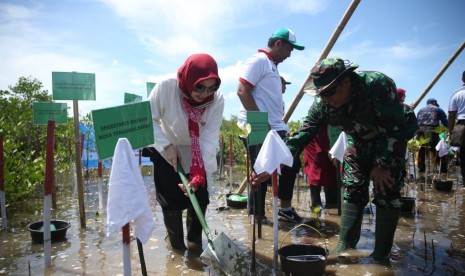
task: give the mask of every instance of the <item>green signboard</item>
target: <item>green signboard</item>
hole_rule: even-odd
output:
[[[116,144],[119,138],[127,138],[134,150],[154,143],[154,137],[152,119],[150,105],[148,101],[138,103],[130,104],[114,107],[96,110],[92,110],[92,118],[94,126],[98,155],[101,161],[113,156]]]
[[[248,136],[248,145],[255,145],[263,143],[269,131],[268,114],[267,112],[247,111],[247,122],[251,127],[251,131]]]
[[[147,82],[146,84],[147,90],[147,99],[150,94],[153,88],[155,87],[156,83],[151,82]]]
[[[96,100],[95,85],[95,74],[91,73],[63,72],[52,72],[52,82],[53,100]]]
[[[67,103],[61,103],[39,102],[33,102],[33,123],[39,125],[43,124],[46,125],[49,120],[55,121],[56,124],[67,124]]]
[[[128,93],[125,93],[124,96],[124,102],[125,104],[132,103],[142,102],[142,96],[137,95]]]

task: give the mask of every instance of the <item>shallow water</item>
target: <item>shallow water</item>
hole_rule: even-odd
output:
[[[364,216],[361,238],[356,250],[352,250],[342,256],[328,255],[325,275],[465,275],[465,238],[464,189],[460,182],[455,182],[451,192],[439,192],[430,185],[417,186],[414,182],[409,182],[404,193],[416,199],[416,208],[411,212],[401,214],[390,263],[377,263],[369,257],[374,245],[375,217],[367,211]],[[58,180],[58,209],[52,211],[52,218],[69,221],[72,225],[68,230],[65,241],[52,243],[52,265],[45,268],[42,244],[31,242],[30,233],[26,228],[29,223],[42,219],[43,199],[39,199],[15,204],[7,208],[8,227],[0,232],[0,275],[123,275],[123,255],[121,239],[121,232],[107,236],[105,227],[106,211],[99,211],[99,207],[96,181],[87,181],[85,187],[86,229],[81,229],[75,185],[72,177],[67,176],[66,181]],[[156,225],[151,238],[143,247],[146,266],[148,275],[214,275],[214,271],[200,260],[198,251],[177,252],[172,250],[165,239],[166,233],[160,208],[156,203],[153,181],[151,175],[144,177]],[[251,258],[252,238],[253,228],[245,209],[233,209],[217,211],[217,207],[225,207],[224,194],[231,189],[223,187],[230,180],[214,181],[211,201],[206,216],[207,222],[213,235],[223,232],[235,242]],[[251,275],[273,275],[273,227],[269,224],[262,226],[262,238],[256,240],[256,257],[257,263],[255,271],[248,270]],[[297,224],[279,221],[279,247],[294,243],[315,244],[324,247],[325,241],[313,230],[304,227],[288,232]],[[337,240],[339,217],[336,209],[326,209],[321,214],[322,227],[320,231],[326,239],[326,245],[330,251],[336,247]],[[310,220],[316,219],[316,215],[309,212],[310,200],[309,191],[306,184],[301,184],[294,194],[294,206],[299,214]],[[141,275],[141,269],[136,241],[131,239],[131,267],[132,275]],[[267,195],[267,218],[272,219],[272,199],[270,191]],[[205,235],[203,249],[207,246]],[[232,191],[238,189],[236,184]],[[241,181],[243,176],[237,176]]]

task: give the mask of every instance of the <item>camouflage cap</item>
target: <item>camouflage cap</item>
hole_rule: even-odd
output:
[[[311,79],[309,84],[305,87],[304,91],[310,94],[315,94],[317,95],[339,79],[347,73],[355,70],[359,66],[354,63],[350,63],[339,58],[328,58],[322,60],[313,67],[310,75]]]

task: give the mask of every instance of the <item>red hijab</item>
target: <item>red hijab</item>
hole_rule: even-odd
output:
[[[216,79],[217,85],[219,86],[221,81],[218,75],[218,70],[216,62],[210,55],[204,54],[195,54],[190,56],[178,70],[178,79],[179,87],[183,95],[182,102],[188,116],[188,123],[189,135],[191,139],[191,161],[189,177],[190,186],[204,187],[206,182],[206,172],[204,167],[203,158],[201,153],[199,136],[200,132],[199,125],[206,106],[212,103],[214,99],[214,94],[211,95],[202,102],[198,103],[191,98],[191,94],[195,86],[199,83],[208,79]]]
[[[216,61],[209,55],[200,53],[201,54],[194,54],[188,57],[184,64],[179,68],[177,76],[180,89],[190,105],[194,107],[199,107],[207,105],[211,103],[214,98],[214,94],[213,94],[206,98],[203,102],[199,103],[191,99],[191,94],[195,86],[199,83],[205,80],[210,79],[216,79],[218,87],[220,85],[221,81],[218,74],[218,69]]]

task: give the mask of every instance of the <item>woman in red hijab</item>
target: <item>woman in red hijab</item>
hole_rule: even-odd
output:
[[[209,196],[207,186],[207,175],[217,170],[216,155],[216,149],[223,117],[224,99],[219,89],[221,82],[216,61],[209,54],[192,54],[179,69],[176,78],[168,78],[158,83],[150,93],[149,98],[151,106],[155,139],[154,150],[150,156],[154,164],[154,178],[156,190],[156,198],[162,209],[166,228],[171,245],[175,249],[186,249],[183,232],[182,217],[183,210],[187,209],[187,217],[186,222],[188,247],[198,249],[202,244],[202,227],[186,194],[177,171],[178,161],[189,177],[189,184],[193,189],[204,214],[209,203]]]

